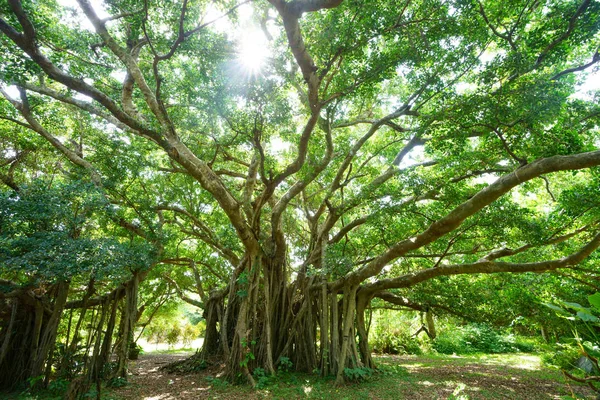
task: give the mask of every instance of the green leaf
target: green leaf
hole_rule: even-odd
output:
[[[589,342],[585,342],[581,344],[587,354],[588,355],[596,358],[600,357],[600,349],[597,345],[593,345],[593,344]]]
[[[575,311],[579,311],[586,310],[586,308],[581,305],[577,303],[575,303],[563,301],[563,302],[560,303],[565,307],[571,309]]]
[[[570,315],[569,313],[562,308],[553,304],[547,303],[543,303],[545,306],[555,311],[561,315]]]
[[[588,312],[584,311],[580,311],[578,312],[577,313],[577,317],[583,321],[588,322],[596,322],[600,321],[600,319],[597,317]]]
[[[600,313],[600,292],[595,293],[595,294],[588,296],[588,300],[591,306],[593,306],[595,310],[599,311]]]

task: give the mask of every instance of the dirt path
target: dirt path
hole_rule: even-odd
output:
[[[111,393],[125,400],[160,400],[216,398],[211,393],[211,384],[206,378],[210,376],[216,376],[219,372],[219,367],[212,368],[197,374],[183,375],[170,374],[159,369],[169,363],[187,358],[192,354],[145,354],[140,356],[139,360],[130,362],[130,370],[129,385],[121,388],[112,389]],[[237,397],[229,397],[234,399]]]

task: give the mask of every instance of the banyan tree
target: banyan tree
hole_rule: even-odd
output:
[[[0,4],[0,156],[0,173],[7,212],[0,210],[1,243],[7,246],[0,255],[0,384],[40,376],[47,381],[60,366],[57,350],[87,339],[86,367],[73,375],[88,387],[102,378],[126,376],[126,354],[143,309],[138,291],[161,282],[166,291],[202,308],[207,325],[203,350],[186,363],[198,364],[224,359],[228,379],[254,382],[252,371],[259,367],[272,375],[283,361],[297,369],[335,376],[343,384],[345,368],[376,368],[369,349],[366,316],[374,299],[425,312],[431,332],[436,312],[449,309],[442,292],[422,294],[426,283],[465,274],[536,273],[571,270],[573,276],[595,271],[600,235],[600,149],[598,94],[589,91],[599,57],[600,4],[592,1],[468,0],[343,1],[339,0],[169,1],[7,1]],[[40,217],[13,208],[26,201],[50,204],[60,196],[42,197],[49,187],[65,196]],[[60,321],[67,331],[65,344],[56,340]],[[118,364],[107,373],[104,366],[115,352]],[[18,240],[38,237],[27,248]],[[19,365],[8,378],[6,365]],[[61,215],[52,214],[53,207],[64,208]]]

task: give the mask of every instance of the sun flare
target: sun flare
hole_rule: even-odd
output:
[[[269,46],[264,34],[260,31],[256,30],[243,33],[239,41],[238,50],[238,59],[245,72],[252,76],[255,76],[261,73],[265,65],[270,54]]]

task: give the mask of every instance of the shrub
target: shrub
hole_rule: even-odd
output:
[[[445,332],[441,334],[433,341],[432,348],[439,353],[444,354],[466,354],[474,352],[474,349],[465,343],[462,337],[452,332]]]
[[[126,379],[122,377],[112,377],[107,383],[107,385],[108,387],[117,388],[123,387],[128,385],[128,383]]]
[[[373,351],[377,353],[398,354],[409,354],[418,355],[423,354],[420,343],[418,338],[414,337],[410,333],[402,331],[398,329],[393,329],[389,330],[376,330],[370,339],[370,346]]]
[[[166,339],[167,334],[169,329],[165,322],[161,320],[153,321],[147,328],[144,333],[144,335],[148,340],[148,341],[156,344],[163,343]]]
[[[559,316],[573,322],[575,337],[569,344],[558,345],[558,351],[543,358],[544,362],[560,367],[568,378],[580,382],[586,382],[595,392],[600,393],[600,386],[595,382],[600,382],[600,366],[598,360],[600,356],[600,337],[598,333],[600,326],[600,291],[588,297],[589,308],[576,303],[561,301],[557,301],[558,305],[546,304],[550,308],[555,310]],[[581,330],[577,328],[586,328]]]
[[[60,395],[64,395],[66,392],[68,388],[70,383],[68,379],[59,378],[50,382],[48,386],[48,389],[51,394],[59,396]]]
[[[293,367],[293,363],[292,362],[288,357],[283,356],[279,358],[279,365],[278,370],[281,372],[287,372],[291,371]]]
[[[193,341],[199,337],[200,335],[200,329],[197,325],[193,325],[187,322],[183,329],[182,334],[182,341],[185,347],[189,347]]]
[[[263,389],[267,387],[271,382],[271,377],[267,376],[266,371],[262,368],[258,367],[254,369],[253,374],[254,378],[256,382],[256,388],[261,389]]]
[[[544,353],[541,358],[542,361],[545,365],[557,367],[563,370],[570,370],[573,368],[576,361],[581,355],[580,349],[574,344],[564,344],[558,343],[556,346],[556,350],[548,353]]]
[[[171,328],[168,332],[166,336],[166,340],[170,348],[171,347],[172,347],[179,342],[182,333],[181,329],[177,323],[174,323]]]
[[[538,346],[538,342],[534,338],[530,338],[519,336],[512,334],[507,334],[509,335],[502,336],[501,339],[509,348],[508,352],[519,352],[530,353],[536,351]]]
[[[444,331],[433,341],[432,345],[433,349],[439,353],[446,354],[465,354],[481,352],[484,353],[491,353],[530,352],[535,349],[535,341],[531,339],[522,338],[512,334],[502,335],[487,324],[470,324],[462,327],[454,327],[453,329]]]
[[[344,374],[348,380],[358,382],[367,380],[372,377],[374,371],[370,368],[364,367],[360,367],[356,368],[344,368]]]
[[[466,326],[464,329],[464,339],[467,344],[476,351],[487,353],[502,353],[509,352],[513,350],[509,344],[495,331],[490,326],[483,324],[472,324]]]

